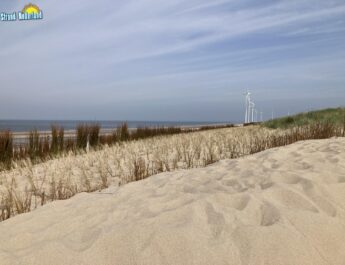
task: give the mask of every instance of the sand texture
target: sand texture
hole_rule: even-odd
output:
[[[345,265],[345,138],[328,139],[299,142],[289,146],[267,150],[257,154],[233,160],[223,160],[205,168],[201,168],[162,173],[141,181],[127,184],[120,187],[111,187],[101,192],[79,194],[68,200],[52,202],[29,213],[19,215],[0,223],[0,265],[32,264],[39,265],[73,265],[125,265],[129,264],[152,265],[175,264],[216,265],[220,264],[267,265]]]

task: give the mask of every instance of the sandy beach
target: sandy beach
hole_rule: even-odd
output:
[[[303,265],[344,264],[345,256],[345,138],[334,138],[326,140],[302,141],[289,146],[272,149],[253,155],[231,160],[223,160],[205,168],[165,172],[134,183],[130,183],[120,187],[112,186],[100,192],[78,194],[69,200],[52,202],[30,213],[19,215],[0,223],[0,265],[61,264],[103,265],[108,264],[241,264]]]

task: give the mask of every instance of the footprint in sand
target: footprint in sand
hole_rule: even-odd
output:
[[[253,171],[251,170],[244,170],[240,175],[241,178],[247,178],[251,177],[255,175]]]
[[[237,192],[243,192],[248,190],[248,187],[245,186],[241,184],[238,180],[234,179],[230,179],[228,180],[224,180],[223,179],[222,184],[226,186],[231,187]]]
[[[271,164],[271,169],[276,169],[280,168],[280,167],[279,163],[276,162]]]
[[[273,198],[278,202],[288,208],[294,210],[294,209],[298,210],[314,212],[315,213],[319,212],[317,208],[315,206],[307,197],[292,190],[288,189],[277,189],[273,194]]]
[[[251,199],[249,195],[240,195],[238,196],[233,196],[230,201],[230,205],[231,207],[236,209],[236,210],[240,211],[244,210],[247,206],[250,200]]]
[[[279,221],[281,217],[279,210],[273,205],[267,202],[264,202],[260,209],[261,211],[261,221],[260,225],[263,226],[269,226],[273,225]]]
[[[303,179],[300,183],[304,192],[309,199],[321,210],[331,217],[335,217],[337,214],[337,212],[335,208],[332,204],[322,197],[316,194],[316,188],[312,181],[305,179]]]
[[[337,164],[339,161],[339,159],[334,157],[328,157],[326,158],[329,162]]]
[[[305,179],[295,174],[293,174],[289,173],[291,174],[286,174],[275,177],[275,181],[279,183],[290,184],[297,184],[301,182]]]
[[[302,161],[301,160],[298,164],[297,162],[297,169],[307,170],[308,169],[312,169],[313,167],[312,165],[306,162]]]
[[[205,206],[205,211],[207,218],[208,225],[210,226],[210,229],[213,237],[215,238],[219,237],[224,229],[225,224],[225,220],[224,215],[216,211],[211,203],[207,203],[206,208]]]
[[[272,187],[274,184],[275,183],[271,182],[267,181],[269,182],[263,182],[259,184],[261,189],[264,190],[265,190]]]
[[[290,152],[291,156],[296,157],[301,157],[302,155],[298,152],[291,152],[291,154]]]
[[[312,192],[308,192],[307,195],[315,204],[318,208],[324,212],[329,216],[331,217],[335,217],[337,215],[337,211],[333,205],[325,199],[320,196],[317,195]]]
[[[345,183],[345,176],[341,176],[339,177],[338,178],[338,183]]]

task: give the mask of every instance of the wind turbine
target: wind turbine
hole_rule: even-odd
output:
[[[249,122],[250,112],[250,97],[251,93],[247,91],[247,92],[242,95],[245,95],[245,123],[248,123]]]
[[[263,112],[261,110],[260,115],[260,121],[263,122]]]
[[[254,122],[254,113],[255,103],[251,101],[250,102],[251,116],[251,122]]]
[[[258,112],[256,108],[255,111],[255,122],[258,122]]]

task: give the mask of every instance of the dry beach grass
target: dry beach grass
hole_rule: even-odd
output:
[[[344,133],[341,128],[335,127],[331,124],[317,124],[304,127],[299,127],[285,131],[281,130],[269,130],[262,127],[256,126],[210,130],[192,133],[157,137],[128,142],[124,141],[111,146],[106,146],[100,150],[93,150],[76,155],[72,153],[63,155],[59,158],[34,165],[29,160],[23,161],[15,168],[11,170],[0,172],[0,220],[4,220],[18,214],[28,212],[48,202],[70,198],[79,192],[91,192],[104,189],[112,185],[122,185],[134,181],[140,180],[164,171],[173,171],[179,169],[186,169],[206,166],[222,159],[239,157],[249,154],[256,153],[269,148],[290,144],[299,140],[328,138],[336,135],[340,136]]]
[[[6,219],[16,214],[29,211],[49,201],[68,198],[79,192],[89,192],[106,188],[113,183],[123,184],[144,178],[160,172],[174,170],[180,168],[188,168],[204,166],[220,159],[228,157],[233,157],[246,152],[241,144],[237,145],[234,141],[244,142],[239,138],[245,139],[243,132],[254,132],[254,130],[239,128],[230,132],[225,129],[217,131],[207,131],[191,134],[158,137],[142,140],[128,142],[124,141],[109,147],[107,146],[100,150],[93,150],[76,155],[72,153],[66,154],[61,158],[34,165],[28,159],[14,170],[0,172],[0,201],[2,212],[0,219]],[[237,150],[233,150],[236,145]]]

